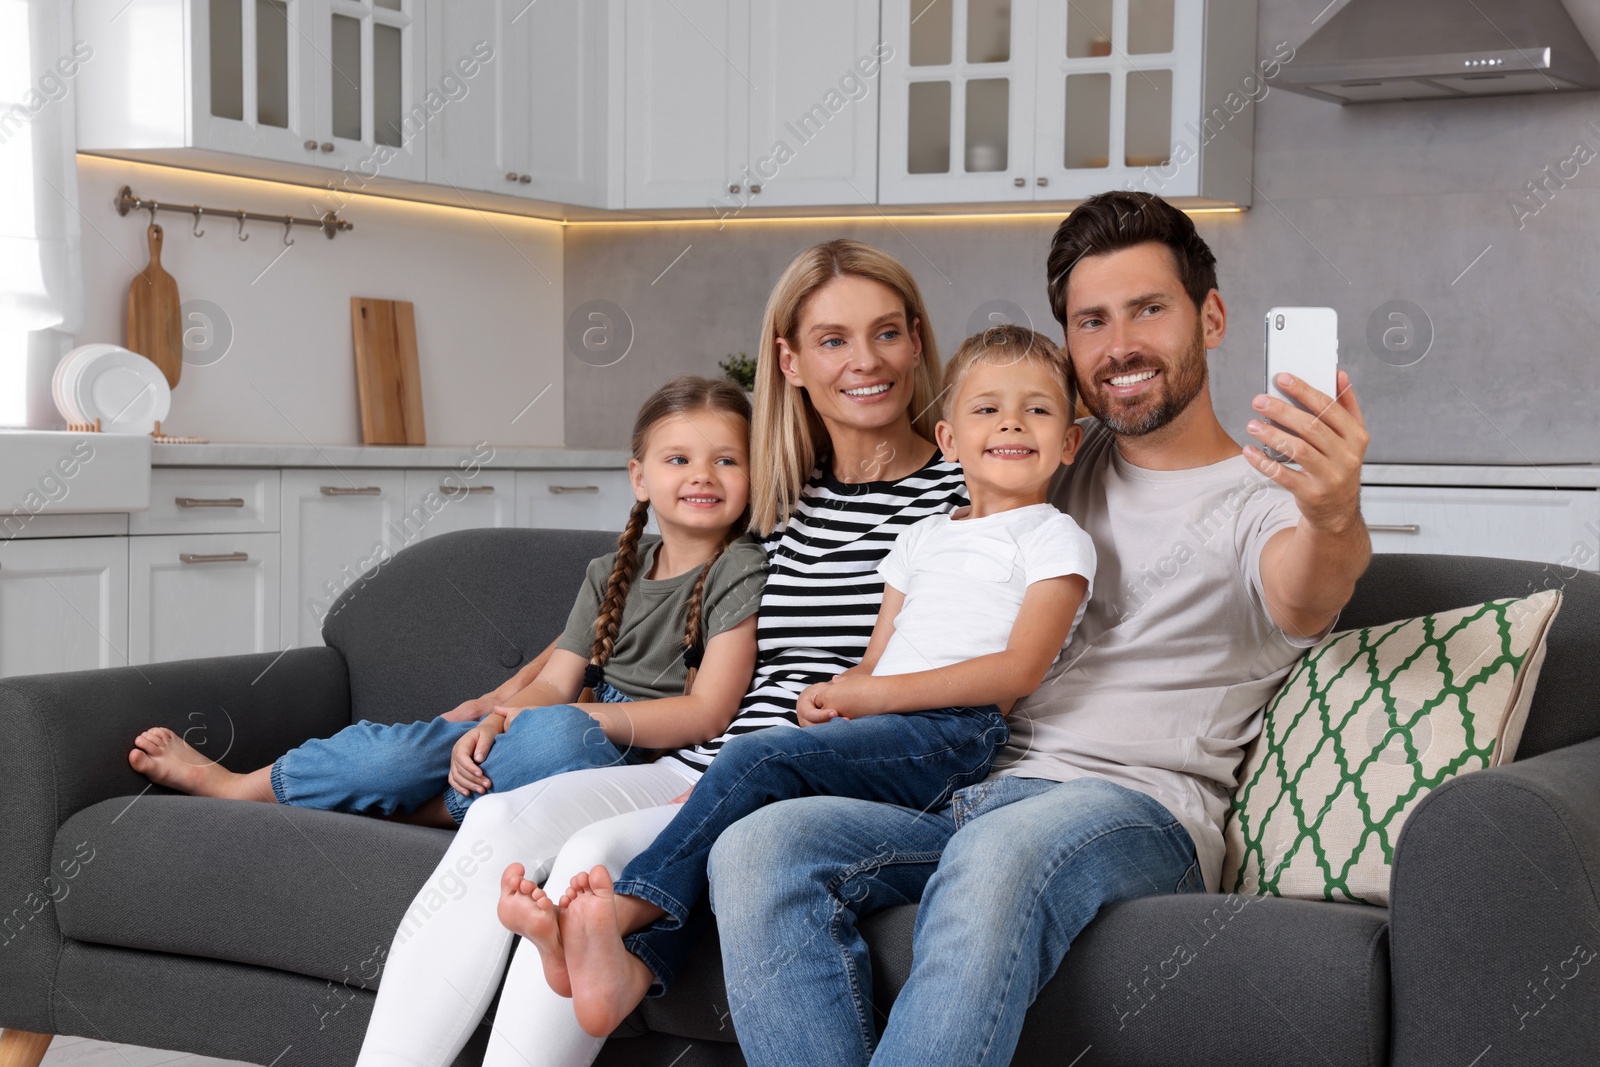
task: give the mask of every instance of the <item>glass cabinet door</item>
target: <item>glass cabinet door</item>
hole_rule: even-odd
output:
[[[309,65],[304,61],[312,0],[194,0],[192,7],[194,34],[194,140],[198,147],[293,162],[319,162]]]
[[[1038,37],[1038,82],[1039,116],[1036,199],[1074,199],[1112,188],[1136,188],[1166,196],[1195,195],[1198,188],[1200,138],[1177,117],[1198,114],[1202,5],[1181,0],[1073,0],[1071,4],[1043,5]]]
[[[377,176],[421,180],[425,173],[424,136],[432,114],[448,104],[441,90],[439,107],[430,107],[422,90],[423,40],[420,0],[318,0],[314,79],[321,163],[368,177]]]
[[[1031,200],[1033,167],[1034,0],[884,0],[884,35],[899,53],[884,64],[879,201],[889,203]]]

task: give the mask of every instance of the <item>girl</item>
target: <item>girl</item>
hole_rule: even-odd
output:
[[[940,385],[938,354],[920,292],[905,267],[885,253],[854,241],[836,240],[808,248],[787,266],[770,296],[761,330],[752,439],[751,522],[769,559],[757,628],[758,666],[737,718],[721,738],[663,756],[698,775],[728,738],[776,724],[795,725],[796,700],[809,685],[827,681],[861,661],[879,609],[884,582],[875,570],[902,528],[968,503],[958,464],[944,461],[933,441]],[[457,892],[414,931],[403,930],[389,954],[358,1067],[448,1067],[492,1001],[515,937],[496,919],[502,861],[532,855],[552,814],[538,786],[489,795],[473,805],[462,828],[418,898],[435,893],[437,879],[449,877]],[[523,942],[511,962],[484,1062],[487,1067],[589,1064],[604,1041],[583,1033],[568,1001],[549,990],[536,948]],[[615,872],[645,848],[678,809],[667,805],[618,815],[571,837],[548,873],[556,886],[600,863]],[[471,876],[461,879],[455,866],[480,851]],[[516,871],[537,882],[543,870]]]
[[[747,534],[749,402],[732,383],[688,376],[672,380],[645,403],[635,423],[629,472],[637,500],[614,553],[592,561],[565,629],[536,678],[509,701],[472,722],[441,718],[389,726],[362,721],[324,740],[312,740],[255,772],[236,774],[204,759],[172,731],[161,727],[141,734],[129,762],[155,782],[192,794],[293,804],[349,812],[371,812],[454,828],[492,783],[504,791],[576,770],[598,768],[642,800],[656,805],[685,790],[693,778],[675,762],[649,763],[653,750],[703,742],[727,729],[750,678],[755,660],[755,613],[764,581],[764,555]],[[610,816],[618,809],[578,804],[566,822]],[[524,856],[536,866],[551,859],[565,836],[549,839],[542,852]],[[653,507],[661,537],[641,537]],[[587,687],[596,700],[573,703]]]

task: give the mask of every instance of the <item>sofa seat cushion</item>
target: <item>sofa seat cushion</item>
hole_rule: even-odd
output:
[[[76,876],[59,887],[56,911],[63,935],[79,941],[251,964],[373,989],[400,921],[452,839],[449,831],[282,805],[166,795],[109,799],[78,812],[62,825],[55,840],[55,866],[76,861]]]
[[[1014,1062],[1018,1065],[1069,1064],[1091,1045],[1096,1067],[1174,1067],[1226,1063],[1233,1067],[1287,1067],[1293,1065],[1372,1067],[1387,1062],[1389,982],[1386,909],[1365,906],[1235,896],[1195,894],[1145,898],[1108,907],[1086,928],[1030,1010]],[[699,945],[675,988],[660,1000],[647,1000],[631,1021],[659,1032],[706,1040],[733,1041],[714,936]],[[861,924],[873,958],[875,998],[885,1015],[909,974],[915,906],[904,906],[878,913]]]

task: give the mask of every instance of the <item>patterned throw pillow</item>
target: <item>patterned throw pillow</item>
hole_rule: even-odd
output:
[[[1308,652],[1266,710],[1260,734],[1249,747],[1226,826],[1222,887],[1249,894],[1387,905],[1395,844],[1406,819],[1428,792],[1458,774],[1512,761],[1544,657],[1546,635],[1560,605],[1560,593],[1551,589],[1522,599],[1502,600],[1365,629],[1334,633]]]

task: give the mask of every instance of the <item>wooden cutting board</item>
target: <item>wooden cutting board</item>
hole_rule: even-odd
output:
[[[159,225],[151,224],[147,231],[150,261],[147,267],[132,280],[128,295],[126,341],[125,347],[151,360],[162,372],[171,388],[178,384],[183,362],[180,300],[175,280],[159,263],[164,233]]]
[[[412,302],[351,297],[351,313],[363,436],[366,444],[425,445],[425,435],[413,307]]]

